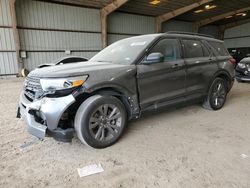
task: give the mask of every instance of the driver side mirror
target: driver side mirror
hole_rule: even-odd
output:
[[[150,64],[159,63],[163,61],[164,59],[164,57],[162,53],[156,52],[157,53],[152,53],[147,56],[146,60],[143,61],[143,64]]]

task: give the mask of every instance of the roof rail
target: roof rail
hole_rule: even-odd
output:
[[[188,32],[176,31],[169,31],[165,33],[168,34],[183,34],[187,35],[200,36],[212,38],[215,38],[211,35],[209,35],[197,33]]]

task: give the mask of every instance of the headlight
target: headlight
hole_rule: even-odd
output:
[[[242,63],[238,63],[238,67],[242,69],[245,69],[246,68],[246,64]]]
[[[63,78],[54,78],[42,79],[40,80],[41,86],[44,91],[51,91],[62,90],[77,87],[83,85],[86,80],[87,80],[88,76],[86,75],[84,76],[73,77]]]

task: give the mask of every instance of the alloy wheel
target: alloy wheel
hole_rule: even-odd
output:
[[[223,106],[224,103],[226,99],[226,90],[225,86],[222,82],[218,82],[214,87],[213,89],[212,96],[212,101],[214,106],[219,107]]]
[[[122,123],[122,117],[121,112],[118,107],[112,104],[104,104],[95,109],[91,116],[89,120],[89,128],[91,136],[98,141],[108,141],[113,139],[119,136],[121,129],[120,130]]]

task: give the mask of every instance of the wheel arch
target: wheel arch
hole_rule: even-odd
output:
[[[227,84],[227,86],[226,84],[227,88],[228,92],[231,88],[232,83],[232,79],[230,75],[230,73],[225,70],[218,70],[214,75],[212,79],[210,81],[209,86],[207,90],[208,91],[212,83],[215,78],[221,78],[225,80],[226,80]]]
[[[127,112],[128,118],[129,119],[131,119],[134,115],[135,114],[134,105],[135,105],[133,100],[132,93],[131,95],[128,91],[120,90],[119,88],[115,87],[102,87],[92,92],[91,95],[99,94],[102,95],[106,95],[110,96],[110,95],[115,97],[119,99],[124,105]]]
[[[105,85],[94,87],[91,88],[82,93],[83,99],[78,103],[81,103],[88,98],[94,95],[100,94],[98,95],[106,95],[113,96],[119,99],[124,105],[128,115],[128,119],[130,119],[134,118],[138,116],[140,111],[139,110],[139,105],[137,97],[137,92],[135,92],[133,93],[122,87],[115,85],[111,84],[113,85],[108,84],[110,85]]]

